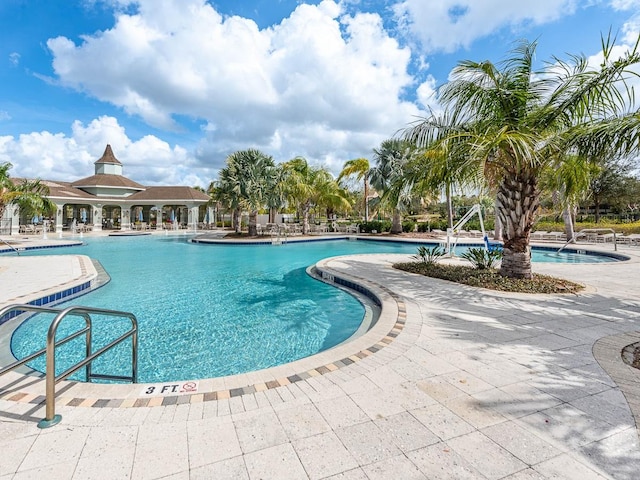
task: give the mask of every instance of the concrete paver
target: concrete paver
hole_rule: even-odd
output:
[[[358,479],[395,478],[492,478],[499,479],[572,478],[583,480],[594,478],[635,479],[640,468],[640,448],[636,420],[630,407],[640,408],[640,372],[620,362],[620,348],[640,340],[640,293],[632,280],[640,271],[640,251],[627,249],[631,262],[584,265],[535,264],[536,271],[584,282],[591,288],[581,295],[553,296],[501,294],[411,275],[390,268],[390,264],[407,256],[389,255],[355,256],[328,261],[326,267],[339,276],[367,279],[395,294],[406,312],[406,325],[389,345],[365,357],[290,384],[216,400],[193,396],[189,402],[162,406],[134,406],[135,398],[117,408],[89,408],[73,405],[74,392],[65,392],[57,407],[63,423],[43,432],[35,424],[43,415],[42,406],[0,397],[0,479],[43,478],[236,478],[325,478]],[[47,279],[60,283],[78,281],[81,269],[41,257],[37,267],[26,262],[16,269],[0,257],[0,284],[5,285],[4,271],[24,272],[33,279],[6,296],[6,300],[52,287]],[[50,276],[33,275],[45,265],[58,272]],[[9,263],[25,261],[11,256]]]

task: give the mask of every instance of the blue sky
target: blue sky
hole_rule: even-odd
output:
[[[438,0],[343,0],[304,1],[294,0],[137,0],[1,0],[0,13],[0,161],[14,164],[11,175],[70,181],[93,173],[93,164],[109,142],[125,167],[125,175],[143,184],[207,185],[216,176],[228,153],[244,148],[259,148],[280,163],[300,155],[337,173],[345,160],[369,155],[381,142],[438,103],[434,93],[460,59],[500,61],[517,39],[539,40],[538,61],[580,53],[590,57],[600,53],[600,35],[612,30],[621,49],[635,40],[640,29],[640,0]]]

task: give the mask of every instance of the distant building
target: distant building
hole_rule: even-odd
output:
[[[129,230],[134,229],[164,229],[185,228],[196,229],[198,222],[214,220],[213,211],[206,205],[211,198],[206,194],[188,186],[156,186],[146,187],[122,175],[123,165],[114,155],[110,145],[107,145],[102,157],[95,162],[95,175],[71,182],[43,180],[50,190],[49,198],[56,206],[56,214],[46,221],[53,223],[56,233],[80,225],[94,230],[111,229]],[[33,219],[21,215],[18,208],[7,208],[4,220],[9,220],[11,233],[19,233],[20,225],[32,223]]]

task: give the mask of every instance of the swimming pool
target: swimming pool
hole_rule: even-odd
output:
[[[101,238],[86,239],[86,245],[56,250],[55,254],[83,254],[99,260],[112,278],[111,282],[94,292],[75,300],[73,304],[132,311],[139,319],[139,382],[154,382],[209,378],[245,372],[282,364],[317,353],[348,339],[359,327],[364,313],[364,306],[351,295],[309,277],[304,269],[323,258],[339,255],[365,253],[415,253],[418,245],[396,242],[335,240],[294,243],[278,246],[266,245],[189,244],[184,237],[145,236],[141,237]],[[21,325],[13,334],[11,345],[14,355],[20,359],[43,346],[51,316],[39,315]],[[94,370],[101,373],[120,374],[130,371],[129,349],[126,343],[96,361]],[[127,329],[127,321],[113,321],[107,325],[100,321],[93,337],[99,347]],[[534,252],[534,261],[612,261],[607,257],[566,254],[558,258],[552,251]],[[59,349],[57,364],[61,372],[80,359],[82,349],[69,347]],[[72,318],[61,327],[60,336],[79,327]],[[30,365],[40,371],[44,370],[44,357]],[[31,255],[51,255],[51,250],[27,252]]]

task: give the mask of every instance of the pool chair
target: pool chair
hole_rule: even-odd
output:
[[[628,236],[629,240],[629,244],[633,246],[640,246],[640,234],[631,234]]]
[[[554,241],[561,241],[566,239],[565,235],[563,232],[551,231],[552,232],[547,232],[543,237],[543,239]]]
[[[531,239],[534,240],[544,240],[545,236],[550,232],[544,231],[536,231],[531,233]]]

